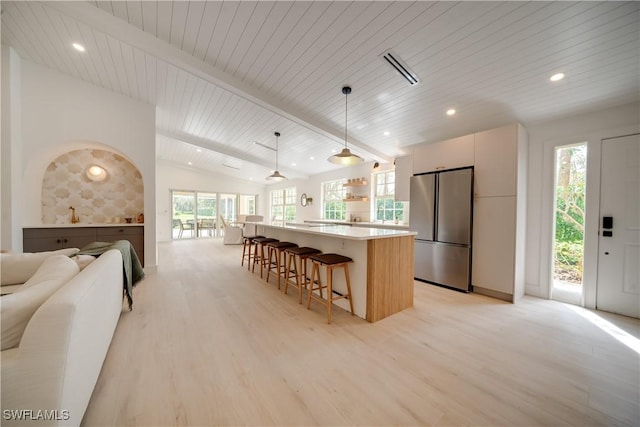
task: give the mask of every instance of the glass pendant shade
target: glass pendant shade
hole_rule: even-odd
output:
[[[266,177],[266,180],[278,182],[279,181],[283,181],[289,179],[279,173],[278,166],[278,149],[279,151],[278,142],[278,138],[280,137],[280,133],[278,132],[273,133],[276,137],[276,167],[274,172],[270,175]]]
[[[349,166],[359,164],[365,160],[363,158],[357,155],[352,153],[347,146],[347,113],[348,109],[347,100],[348,96],[351,92],[351,88],[347,86],[342,88],[342,92],[345,96],[345,128],[344,147],[339,154],[335,154],[329,157],[328,161],[332,163],[345,166]]]

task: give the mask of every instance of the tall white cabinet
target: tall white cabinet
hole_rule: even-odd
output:
[[[435,143],[416,146],[412,156],[403,157],[401,161],[396,163],[397,186],[398,200],[408,200],[408,183],[410,175],[421,173],[474,165],[474,189],[472,253],[472,284],[475,292],[514,302],[524,295],[524,261],[526,214],[526,171],[527,137],[525,129],[518,123]]]
[[[517,123],[475,134],[474,150],[475,154],[473,243],[472,264],[472,284],[475,292],[515,302],[524,295],[524,261],[526,206],[526,162],[527,140],[525,129]]]

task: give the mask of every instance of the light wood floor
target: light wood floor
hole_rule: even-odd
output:
[[[552,426],[567,425],[640,425],[640,356],[565,304],[528,297],[516,305],[473,294],[465,294],[416,282],[415,306],[372,325],[335,308],[332,325],[327,325],[324,309],[316,303],[309,312],[297,303],[295,291],[286,296],[272,283],[267,284],[240,266],[241,246],[222,246],[220,239],[203,239],[159,244],[159,273],[148,276],[134,291],[134,312],[124,310],[83,422],[84,426],[332,425]],[[638,338],[640,326],[638,320],[597,313]]]

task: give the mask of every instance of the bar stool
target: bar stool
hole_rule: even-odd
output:
[[[275,269],[275,273],[278,278],[278,289],[280,289],[280,282],[281,276],[285,274],[283,270],[281,273],[281,268],[284,270],[285,265],[283,256],[284,250],[288,248],[297,247],[298,245],[294,243],[290,242],[282,242],[272,242],[266,243],[268,250],[267,272],[267,276],[266,281],[269,282],[270,273]],[[272,259],[275,255],[275,258],[272,262]]]
[[[289,284],[290,282],[291,272],[295,278],[295,283],[290,283],[297,288],[299,293],[299,304],[302,304],[302,286],[307,289],[308,278],[307,273],[307,260],[312,255],[321,253],[321,251],[317,249],[309,247],[294,247],[285,249],[286,266],[285,273],[285,286],[284,293],[287,294]],[[293,268],[291,266],[293,260]]]
[[[308,294],[307,307],[309,310],[312,298],[326,305],[328,320],[329,325],[331,322],[331,310],[333,301],[341,299],[348,299],[352,316],[354,312],[351,294],[350,279],[348,267],[349,263],[354,262],[351,258],[337,254],[329,253],[331,254],[316,254],[309,257],[312,262],[311,287]],[[342,294],[332,289],[332,273],[335,268],[343,268],[345,275],[347,290],[347,294]],[[320,267],[326,267],[327,285],[322,287],[320,277]],[[327,288],[327,299],[322,299],[322,289]],[[313,294],[314,289],[319,291],[319,296]],[[318,287],[314,287],[315,280],[316,273]],[[339,295],[334,297],[333,294]]]
[[[264,250],[266,243],[277,242],[279,241],[276,239],[265,237],[259,237],[257,238],[253,238],[252,240],[254,244],[254,255],[253,260],[252,273],[255,272],[255,268],[256,264],[260,264],[260,274],[262,279],[263,273],[263,269],[267,262]]]
[[[254,238],[264,238],[265,236],[258,235],[254,236],[243,236],[243,249],[241,265],[242,267],[247,259],[248,267],[248,271],[251,266],[251,260],[255,254],[252,253],[253,241]]]

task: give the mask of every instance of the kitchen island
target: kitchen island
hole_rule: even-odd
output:
[[[319,249],[324,253],[335,253],[353,258],[353,262],[349,267],[354,313],[370,322],[375,322],[405,309],[413,306],[414,280],[414,231],[359,227],[351,227],[343,225],[299,224],[292,223],[285,225],[255,223],[259,234],[273,238]],[[339,292],[346,292],[344,275],[336,272],[333,279],[333,288]],[[348,311],[348,301],[340,300],[334,303]],[[327,279],[323,276],[323,284]]]

